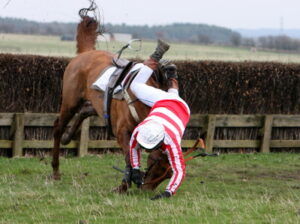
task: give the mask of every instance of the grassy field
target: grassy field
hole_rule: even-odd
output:
[[[287,63],[300,63],[300,54],[277,53],[273,52],[257,51],[253,51],[247,48],[239,48],[216,46],[209,46],[190,44],[184,44],[172,43],[171,48],[166,55],[166,58],[184,60],[211,60],[234,61],[243,61],[247,60],[254,61],[275,61]],[[36,54],[50,56],[58,56],[71,57],[75,56],[75,47],[76,45],[74,41],[61,41],[58,36],[40,36],[26,35],[4,34],[0,34],[0,53]],[[154,49],[156,44],[155,42],[143,41],[141,50],[139,51],[128,50],[124,53],[124,57],[129,58],[137,57],[146,58]],[[98,42],[97,49],[107,50],[113,52],[117,52],[124,43],[112,42]]]
[[[215,157],[195,159],[187,165],[187,176],[178,192],[173,198],[156,201],[152,201],[148,198],[156,193],[163,190],[167,182],[163,183],[156,192],[142,192],[134,187],[124,196],[110,192],[120,181],[122,174],[112,169],[112,165],[124,166],[123,157],[118,154],[106,154],[98,156],[89,156],[82,158],[65,158],[61,160],[61,165],[63,176],[61,181],[54,181],[47,179],[51,171],[50,164],[50,158],[41,161],[37,158],[30,158],[14,159],[0,158],[0,224],[31,223],[79,223],[83,224],[106,223],[201,223],[279,223],[300,223],[300,154],[229,154]]]

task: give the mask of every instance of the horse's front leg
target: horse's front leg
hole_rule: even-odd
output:
[[[131,134],[127,129],[123,129],[119,131],[118,130],[117,139],[117,140],[120,146],[122,147],[123,153],[125,157],[125,170],[124,175],[122,179],[121,185],[113,190],[119,193],[125,193],[131,185],[131,170],[132,170],[130,161],[129,148],[129,143],[131,135]]]
[[[67,145],[71,140],[73,136],[78,129],[84,119],[90,116],[97,115],[97,113],[93,106],[92,106],[91,102],[87,101],[83,104],[83,105],[78,114],[76,115],[75,116],[75,120],[73,124],[70,128],[66,129],[64,133],[61,138],[61,142],[63,145]]]

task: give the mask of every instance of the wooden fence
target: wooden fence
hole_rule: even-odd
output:
[[[259,148],[259,152],[269,152],[271,148],[300,148],[300,140],[271,140],[272,127],[300,127],[300,115],[205,115],[193,114],[187,127],[200,128],[206,132],[206,148],[207,152],[212,152],[214,148]],[[9,139],[0,139],[0,149],[12,150],[13,157],[19,157],[23,155],[23,149],[26,148],[36,149],[53,147],[53,140],[30,140],[24,139],[24,127],[51,127],[58,114],[32,113],[0,113],[0,126],[10,127]],[[77,141],[72,140],[68,145],[62,145],[61,148],[74,148],[78,149],[78,155],[82,156],[87,154],[89,148],[120,148],[115,140],[89,140],[89,127],[105,127],[104,122],[100,119],[96,117],[89,117],[83,123],[80,132],[80,139]],[[261,129],[261,140],[218,140],[214,139],[216,127],[257,127]],[[190,148],[194,143],[195,139],[191,140],[182,140],[182,148]]]

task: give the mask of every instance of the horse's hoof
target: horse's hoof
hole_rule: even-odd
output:
[[[62,136],[61,140],[61,144],[64,145],[68,145],[66,144],[70,143],[71,138],[70,140],[69,135],[70,134],[64,133]]]
[[[59,174],[54,174],[54,173],[50,175],[50,178],[54,180],[60,180],[61,178],[61,174],[57,173]]]
[[[128,184],[123,184],[125,183],[121,184],[121,185],[117,187],[112,190],[113,192],[122,194],[127,192],[128,188]]]

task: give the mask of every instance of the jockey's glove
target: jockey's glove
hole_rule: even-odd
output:
[[[166,65],[164,68],[166,75],[167,79],[172,79],[170,78],[178,79],[177,68],[178,67],[174,64],[168,64],[170,65]]]
[[[130,173],[132,173],[132,169],[131,166],[126,166],[124,174],[122,181],[123,182],[129,185],[131,185],[131,178],[132,174]]]
[[[149,199],[154,200],[155,200],[163,198],[168,198],[172,196],[172,193],[168,192],[170,191],[165,191],[165,192],[158,194],[151,198]]]
[[[138,169],[132,169],[131,174],[131,180],[136,184],[139,189],[143,183],[143,180],[141,171]]]

